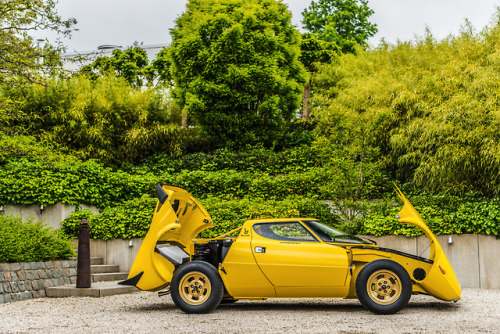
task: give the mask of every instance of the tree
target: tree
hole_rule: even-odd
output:
[[[377,32],[376,25],[368,22],[368,18],[374,13],[367,5],[367,1],[363,0],[318,0],[318,2],[312,1],[308,9],[303,10],[303,28],[309,32],[304,34],[301,46],[302,54],[301,59],[308,70],[310,79],[305,87],[303,95],[302,115],[302,119],[307,120],[309,117],[311,108],[309,101],[311,93],[313,76],[316,71],[315,63],[327,63],[331,61],[335,53],[353,53],[357,45],[366,46],[366,40]]]
[[[161,90],[151,89],[135,89],[124,79],[113,74],[104,76],[91,80],[84,76],[77,76],[64,80],[47,80],[44,85],[36,84],[4,89],[4,95],[8,98],[19,102],[19,108],[28,118],[19,125],[25,129],[40,142],[53,144],[82,159],[96,158],[105,163],[137,162],[142,158],[155,153],[180,154],[182,137],[175,122],[176,115],[172,115],[173,107],[170,101],[163,96]]]
[[[46,41],[42,47],[36,45],[29,33],[38,30],[53,30],[65,36],[69,35],[76,20],[71,18],[64,21],[55,11],[56,2],[51,0],[47,1],[27,0],[6,0],[0,2],[0,86],[8,81],[9,86],[15,85],[23,85],[30,82],[40,82],[43,73],[54,74],[59,68],[60,52],[63,46],[59,43],[51,45]],[[19,108],[18,101],[0,98],[0,133],[7,133],[11,135],[22,133],[23,129],[15,125],[17,121],[28,118]]]
[[[317,2],[312,1],[308,9],[303,10],[303,28],[317,37],[322,40],[335,43],[339,46],[343,53],[353,53],[356,45],[366,46],[366,40],[377,32],[376,24],[370,23],[367,19],[375,12],[367,6],[368,0],[318,0]]]
[[[301,55],[299,59],[303,64],[309,73],[309,79],[304,89],[302,107],[302,114],[301,116],[303,120],[308,120],[310,115],[311,108],[310,103],[310,99],[312,84],[312,76],[317,70],[316,63],[328,63],[334,58],[336,54],[340,53],[340,49],[335,43],[329,42],[319,39],[310,33],[305,33],[302,35],[301,46]]]
[[[372,161],[378,160],[391,178],[435,193],[450,193],[463,196],[467,192],[496,197],[500,195],[500,89],[500,21],[498,17],[495,26],[485,29],[480,33],[474,33],[474,29],[466,25],[460,34],[438,41],[429,32],[424,36],[410,42],[399,42],[395,44],[381,43],[378,48],[367,51],[360,50],[356,56],[349,54],[341,55],[335,63],[321,66],[315,79],[317,91],[315,101],[320,107],[315,114],[320,130],[347,152],[352,151],[356,162],[371,155]],[[353,149],[365,147],[363,155]]]
[[[218,1],[192,0],[187,3],[187,9],[176,21],[175,27],[171,30],[172,42],[168,52],[170,60],[170,73],[174,83],[174,95],[179,104],[189,115],[193,115],[203,132],[209,137],[228,146],[242,146],[261,142],[270,146],[281,137],[285,126],[292,118],[299,105],[300,97],[306,78],[306,72],[298,59],[300,52],[299,47],[300,35],[291,23],[291,14],[284,3],[273,0],[222,0]]]
[[[62,48],[62,44],[48,45],[42,48],[34,44],[33,38],[29,34],[34,31],[41,30],[52,30],[65,36],[69,36],[76,21],[72,18],[64,20],[58,15],[55,9],[56,1],[50,0],[46,1],[28,0],[6,0],[0,2],[0,84],[9,79],[21,79],[17,82],[31,82],[36,81],[41,73],[53,71]]]
[[[111,57],[102,56],[97,58],[90,64],[82,67],[81,72],[87,74],[93,79],[113,72],[117,77],[122,77],[128,81],[133,87],[141,87],[146,84],[152,84],[156,76],[155,68],[149,64],[148,57],[146,51],[140,47],[135,42],[135,46],[129,48],[124,51],[117,49],[113,50]]]

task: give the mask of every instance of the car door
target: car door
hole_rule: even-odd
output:
[[[345,287],[348,273],[348,259],[346,250],[340,247],[320,242],[298,221],[288,221],[284,222],[254,223],[251,245],[257,264],[268,279],[275,287]]]

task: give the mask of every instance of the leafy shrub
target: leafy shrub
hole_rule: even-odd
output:
[[[291,172],[303,171],[315,167],[323,166],[322,160],[318,158],[315,149],[308,146],[300,146],[277,152],[271,149],[259,147],[238,151],[233,151],[225,149],[220,149],[211,153],[197,153],[175,157],[166,155],[156,155],[144,160],[139,169],[157,174],[167,172],[178,173],[184,170],[191,170],[216,171],[228,169],[239,171],[260,172],[271,174],[278,174]]]
[[[478,33],[467,23],[459,34],[438,41],[429,33],[412,41],[393,44],[382,42],[377,48],[366,51],[361,50],[355,55],[341,55],[336,62],[322,66],[315,77],[316,90],[314,115],[322,132],[329,136],[355,142],[364,139],[358,147],[379,149],[380,156],[379,160],[391,177],[402,182],[411,182],[420,188],[435,193],[450,193],[462,195],[469,191],[479,191],[482,195],[491,197],[500,195],[500,140],[498,134],[499,127],[500,83],[499,68],[500,24],[498,13],[494,25]]]
[[[19,135],[11,137],[0,132],[0,164],[4,164],[10,161],[21,159],[26,159],[30,161],[43,161],[47,163],[52,163],[60,161],[78,161],[73,155],[64,154],[53,145],[48,143],[42,143],[34,137],[30,136]]]
[[[62,162],[49,165],[42,161],[32,162],[25,159],[21,159],[7,163],[0,170],[0,204],[27,204],[38,203],[47,205],[59,202],[70,204],[77,204],[81,203],[92,204],[102,208],[115,205],[129,199],[138,197],[144,194],[153,193],[157,179],[151,175],[131,175],[127,173],[106,168],[94,161],[80,162]]]
[[[278,201],[259,198],[246,198],[239,200],[233,200],[225,201],[219,198],[208,198],[201,202],[210,214],[215,226],[202,232],[202,236],[207,237],[213,237],[227,232],[240,226],[247,220],[254,219],[277,218],[298,218],[303,217],[316,218],[328,225],[338,225],[339,221],[337,217],[331,213],[328,205],[322,202],[316,200],[296,197],[291,197],[284,200]]]
[[[78,237],[79,222],[84,218],[89,221],[90,232],[91,238],[104,240],[115,239],[120,239],[143,238],[146,234],[150,226],[156,202],[156,198],[143,197],[128,201],[117,206],[104,209],[100,214],[95,214],[89,210],[77,211],[74,212],[62,222],[64,232],[71,237]]]
[[[463,197],[446,195],[432,196],[428,195],[412,196],[410,199],[430,229],[436,234],[456,234],[471,233],[491,235],[500,235],[500,198],[490,199],[478,197],[475,194],[471,193]],[[421,230],[410,225],[401,224],[394,218],[401,208],[401,205],[393,206],[391,201],[378,203],[372,206],[362,224],[362,228],[356,232],[361,234],[382,235],[388,235],[392,234],[410,236],[414,236],[422,234]]]
[[[202,236],[215,236],[229,231],[239,226],[248,219],[270,218],[305,217],[317,218],[330,225],[336,225],[338,220],[330,211],[328,205],[315,200],[300,198],[291,198],[281,201],[247,198],[240,200],[226,200],[212,197],[201,201],[211,216],[215,227],[204,232]],[[100,214],[95,214],[89,210],[79,211],[74,212],[62,222],[64,232],[71,237],[77,237],[79,222],[84,218],[90,222],[90,234],[93,239],[119,239],[142,238],[146,235],[150,225],[156,203],[156,198],[141,197],[124,203],[116,207],[104,209]]]
[[[179,133],[183,131],[174,123],[180,110],[161,89],[133,89],[125,79],[109,74],[92,81],[84,76],[77,76],[64,80],[48,80],[46,85],[35,84],[24,87],[3,87],[2,93],[5,97],[19,102],[21,112],[27,116],[20,120],[20,127],[31,135],[66,148],[74,155],[84,159],[99,159],[106,163],[136,162],[148,155],[159,152],[165,152],[169,154],[179,154],[182,150]]]
[[[58,232],[46,227],[40,222],[23,222],[21,218],[0,215],[0,262],[29,262],[55,260],[65,259],[74,255],[71,244],[63,235]]]

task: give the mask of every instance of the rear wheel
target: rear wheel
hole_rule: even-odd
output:
[[[405,269],[400,265],[392,260],[376,260],[369,263],[364,266],[357,277],[356,286],[356,290],[358,298],[362,305],[369,310],[377,314],[392,314],[398,312],[407,305],[411,297],[412,289],[411,279]]]
[[[171,284],[171,292],[172,298],[177,307],[187,313],[209,313],[219,305],[222,299],[224,290],[222,281],[215,267],[208,263],[200,261],[194,261],[185,264],[178,268],[174,273]]]

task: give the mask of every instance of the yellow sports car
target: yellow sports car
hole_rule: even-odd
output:
[[[247,221],[239,228],[215,238],[196,238],[200,232],[213,226],[209,215],[200,203],[184,190],[176,187],[158,185],[156,189],[158,200],[150,228],[135,259],[127,279],[119,284],[135,286],[142,290],[159,291],[161,295],[170,292],[175,305],[187,313],[209,313],[222,302],[231,302],[241,299],[290,298],[357,298],[366,309],[378,314],[389,314],[396,313],[407,305],[412,294],[428,294],[442,300],[456,300],[460,298],[461,289],[452,268],[436,238],[411,204],[397,188],[398,194],[405,205],[396,217],[401,223],[414,225],[423,230],[430,243],[430,257],[425,258],[378,246],[374,243],[355,236],[349,235],[325,225],[312,218],[264,219]]]

